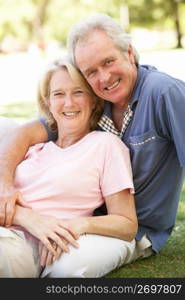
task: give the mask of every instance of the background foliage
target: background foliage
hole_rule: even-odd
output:
[[[118,20],[126,31],[130,31],[137,26],[141,27],[144,26],[150,28],[167,29],[171,29],[175,31],[177,40],[176,47],[182,47],[182,38],[185,33],[185,0],[112,0],[39,0],[0,0],[0,42],[3,42],[7,36],[15,39],[21,41],[21,47],[24,48],[27,43],[34,42],[38,43],[40,47],[44,47],[44,44],[51,40],[56,40],[60,43],[65,43],[67,34],[73,24],[83,17],[96,12],[103,12],[108,14]]]

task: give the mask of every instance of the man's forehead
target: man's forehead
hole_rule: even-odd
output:
[[[94,31],[87,33],[89,34],[83,37],[78,40],[75,46],[75,50],[80,49],[88,48],[88,49],[95,46],[98,48],[98,46],[102,47],[108,43],[109,44],[113,44],[113,42],[112,38],[108,36],[106,32],[101,30],[92,30]]]
[[[79,51],[75,52],[75,56],[77,64],[80,69],[83,73],[88,71],[90,69],[99,65],[103,65],[108,59],[115,58],[118,54],[118,49],[114,48],[104,48],[104,51],[100,51],[103,49],[101,47],[99,51],[98,50],[97,51],[98,47],[95,49],[94,47],[92,51],[93,52],[87,51],[85,50],[87,49],[83,49],[83,53],[79,48]]]

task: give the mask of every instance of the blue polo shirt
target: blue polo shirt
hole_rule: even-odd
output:
[[[135,197],[139,228],[136,238],[139,241],[145,233],[151,241],[153,250],[157,253],[165,243],[170,235],[174,226],[177,213],[179,199],[185,173],[185,82],[174,78],[164,73],[159,72],[153,66],[139,66],[137,79],[130,104],[134,114],[122,138],[123,142],[129,147],[133,171],[133,177],[135,188]],[[104,114],[111,118],[111,103],[106,101]]]
[[[161,249],[169,237],[173,229],[175,223],[180,195],[185,173],[185,82],[174,78],[164,73],[160,72],[155,67],[143,65],[138,67],[138,72],[137,79],[130,104],[133,111],[133,116],[122,138],[123,142],[129,147],[133,172],[133,177],[135,188],[135,198],[139,227],[136,239],[140,240],[145,233],[152,243],[153,250],[157,252]],[[112,103],[105,101],[105,105],[104,114],[112,119],[111,111]],[[49,131],[49,138],[53,137]]]

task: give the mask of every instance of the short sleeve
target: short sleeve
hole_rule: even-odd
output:
[[[45,118],[44,117],[40,117],[39,120],[45,128],[47,132],[48,136],[48,141],[55,141],[57,138],[57,134],[51,131],[49,128]]]
[[[163,130],[163,134],[165,135],[174,143],[179,161],[181,166],[185,168],[185,121],[184,123],[185,115],[185,83],[181,81],[177,81],[168,91],[162,95],[163,108],[160,121],[162,125]]]
[[[132,172],[130,158],[129,150],[123,142],[116,136],[107,132],[108,137],[105,142],[106,142],[104,150],[105,151],[104,156],[104,163],[100,183],[102,194],[104,197],[121,191],[125,189],[130,189],[130,193],[134,193],[133,177]]]

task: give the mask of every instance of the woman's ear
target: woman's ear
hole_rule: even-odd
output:
[[[51,103],[50,102],[50,98],[48,94],[46,101],[47,104],[50,109]]]

